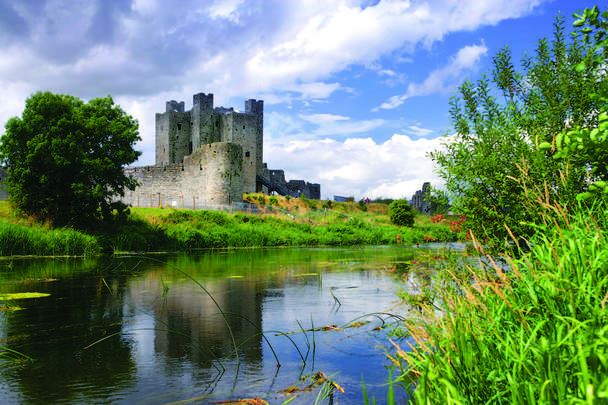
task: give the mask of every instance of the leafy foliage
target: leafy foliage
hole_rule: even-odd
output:
[[[600,156],[590,156],[597,152],[577,153],[563,147],[566,143],[564,132],[572,139],[582,132],[591,136],[599,121],[606,122],[601,113],[605,108],[605,101],[595,95],[604,92],[607,76],[605,58],[599,57],[598,45],[588,41],[588,30],[577,27],[568,40],[565,31],[563,18],[556,18],[552,42],[545,39],[539,40],[534,58],[523,58],[519,72],[512,62],[510,50],[506,47],[495,55],[492,77],[483,76],[475,83],[468,81],[459,86],[459,95],[450,100],[452,123],[456,133],[446,143],[445,151],[436,151],[431,154],[439,169],[439,173],[446,183],[447,195],[455,211],[467,217],[466,228],[472,230],[479,237],[502,243],[509,236],[505,224],[516,234],[524,236],[534,233],[532,224],[543,206],[537,203],[540,198],[546,206],[555,203],[565,207],[573,207],[577,196],[588,191],[592,183],[590,176],[601,178],[600,162],[605,162],[605,153]],[[605,24],[598,23],[597,32],[606,31]],[[591,59],[599,61],[595,64],[585,62]]]
[[[389,217],[391,222],[396,225],[412,227],[414,224],[414,220],[415,214],[413,208],[409,205],[407,201],[403,200],[394,200],[389,206]]]
[[[51,221],[56,225],[83,225],[94,219],[106,216],[114,209],[125,207],[120,203],[112,202],[113,196],[124,195],[124,188],[134,190],[136,181],[124,174],[122,166],[134,162],[141,153],[133,149],[134,143],[139,140],[137,121],[115,104],[110,96],[94,99],[86,103],[75,97],[44,92],[38,92],[26,100],[26,106],[21,117],[11,118],[6,125],[6,132],[0,139],[0,162],[8,167],[7,183],[11,199],[18,208],[27,214]]]
[[[608,329],[606,325],[606,290],[608,286],[608,245],[604,242],[608,225],[605,205],[599,204],[591,208],[583,207],[576,213],[539,227],[539,231],[533,236],[530,251],[517,259],[505,255],[502,262],[481,254],[478,266],[472,265],[476,259],[448,256],[436,261],[436,272],[427,292],[417,298],[421,318],[409,317],[405,324],[408,337],[416,343],[411,351],[399,351],[397,355],[403,384],[410,388],[412,376],[419,376],[412,397],[417,404],[487,404],[491,403],[528,404],[548,404],[605,403],[608,387]],[[436,317],[436,307],[441,302],[443,315]],[[424,296],[438,297],[425,303]]]
[[[597,127],[587,127],[583,125],[570,126],[563,130],[556,138],[556,159],[572,162],[576,167],[587,167],[589,190],[578,195],[579,199],[586,200],[597,198],[608,199],[608,80],[605,81],[608,56],[608,11],[604,11],[600,16],[599,8],[595,7],[591,9],[586,9],[582,15],[574,15],[578,18],[573,25],[583,33],[584,43],[592,45],[592,51],[587,54],[585,59],[576,66],[576,72],[584,72],[590,70],[598,73],[589,80],[599,79],[597,91],[589,95],[599,107],[598,123]],[[550,145],[544,145],[546,149]]]

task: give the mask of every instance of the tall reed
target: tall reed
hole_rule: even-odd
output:
[[[398,350],[398,364],[401,368],[403,383],[414,389],[412,395],[416,403],[475,404],[525,404],[608,403],[608,262],[608,243],[606,236],[608,217],[605,205],[593,208],[580,208],[574,216],[558,208],[545,225],[539,225],[536,234],[529,243],[530,250],[517,258],[503,256],[505,265],[499,265],[494,257],[485,256],[485,261],[490,267],[489,271],[467,264],[468,277],[453,273],[438,286],[444,313],[439,315],[429,303],[423,306],[417,319],[406,322],[407,331],[417,344],[411,344],[410,350]],[[415,386],[410,385],[410,376],[418,376]]]
[[[58,256],[64,255],[75,256],[92,255],[98,252],[100,249],[96,239],[92,236],[70,229],[60,229],[50,230],[45,228],[24,226],[2,221],[0,219],[0,256],[21,255]]]

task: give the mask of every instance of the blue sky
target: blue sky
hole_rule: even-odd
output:
[[[573,12],[600,3],[584,0],[433,0],[422,1],[350,0],[320,1],[272,0],[162,1],[150,0],[0,0],[0,86],[3,90],[0,122],[21,113],[26,97],[39,89],[70,94],[86,99],[111,94],[124,109],[139,120],[142,142],[136,147],[144,152],[138,164],[154,164],[154,113],[164,111],[165,100],[183,100],[190,109],[194,92],[215,93],[215,104],[243,109],[245,98],[265,99],[265,128],[264,159],[272,169],[285,169],[287,178],[320,182],[324,199],[336,195],[408,198],[426,181],[440,185],[427,152],[440,148],[443,136],[450,133],[448,101],[462,81],[490,72],[493,54],[508,44],[517,62],[525,53],[533,54],[539,38],[552,36],[554,18],[561,12],[569,30]]]

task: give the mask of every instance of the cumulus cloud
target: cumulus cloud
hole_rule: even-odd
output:
[[[373,119],[367,120],[355,119],[345,116],[325,113],[321,114],[301,114],[298,116],[273,112],[266,116],[265,129],[265,136],[273,139],[296,140],[317,140],[324,137],[348,137],[358,134],[366,134],[385,125],[386,121],[382,119]]]
[[[154,113],[161,110],[166,99],[182,99],[200,91],[216,93],[217,104],[236,98],[267,96],[271,99],[323,100],[341,90],[348,91],[331,76],[354,64],[366,65],[391,52],[406,54],[421,44],[427,46],[453,32],[468,30],[527,14],[543,0],[466,0],[407,1],[385,0],[378,2],[340,0],[320,2],[271,0],[261,2],[232,0],[202,2],[194,0],[168,2],[159,0],[108,1],[104,0],[43,0],[39,1],[5,0],[0,3],[0,32],[4,39],[0,45],[0,89],[10,88],[12,99],[4,99],[0,114],[0,121],[4,122],[23,106],[23,100],[34,90],[45,90],[72,94],[86,99],[110,94],[140,121],[145,148],[144,162],[153,160],[148,151],[153,138]],[[333,128],[319,129],[316,135],[357,131],[351,120]],[[381,120],[362,121],[363,132],[382,125]],[[415,89],[418,95],[437,86],[430,81]],[[380,73],[390,79],[390,72]],[[399,103],[398,97],[391,105]]]
[[[422,83],[410,83],[405,94],[393,96],[372,111],[377,111],[380,109],[394,109],[404,103],[407,99],[418,96],[422,96],[445,91],[454,83],[459,82],[466,72],[475,70],[480,60],[487,52],[487,47],[482,43],[478,45],[471,45],[463,47],[451,59],[447,65],[439,69],[432,71]]]
[[[370,138],[348,138],[344,140],[325,139],[301,141],[295,140],[286,142],[272,140],[265,143],[265,155],[270,168],[285,168],[287,178],[296,179],[302,178],[322,183],[322,198],[330,198],[334,195],[354,196],[358,199],[365,197],[410,198],[415,191],[421,188],[422,182],[429,181],[436,185],[440,184],[439,178],[434,174],[432,161],[427,156],[430,151],[440,149],[446,138],[424,139],[414,139],[407,135],[395,134],[389,139],[379,143]]]

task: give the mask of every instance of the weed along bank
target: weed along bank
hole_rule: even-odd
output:
[[[193,107],[185,112],[185,103],[173,100],[166,102],[166,112],[156,114],[156,165],[126,168],[126,173],[134,177],[140,184],[134,191],[127,191],[122,201],[133,206],[171,206],[189,208],[201,208],[241,202],[244,193],[261,192],[268,193],[274,191],[282,195],[303,196],[313,199],[320,199],[320,184],[298,180],[286,181],[282,170],[269,170],[263,160],[263,100],[250,99],[245,101],[245,112],[239,112],[233,108],[213,107],[213,94],[200,93],[193,95]]]

